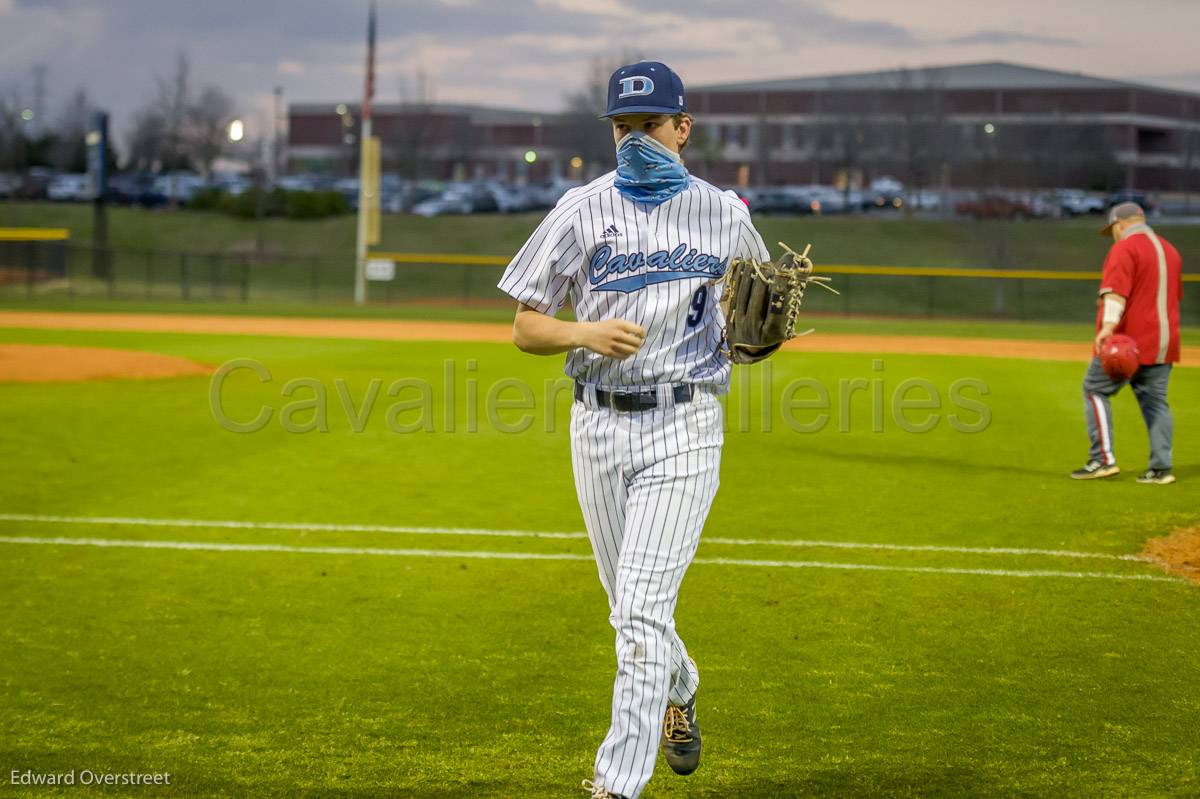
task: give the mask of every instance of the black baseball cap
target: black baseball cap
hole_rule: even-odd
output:
[[[608,80],[608,106],[601,119],[624,114],[675,114],[687,111],[684,86],[679,76],[664,63],[652,61],[643,61],[617,69]]]

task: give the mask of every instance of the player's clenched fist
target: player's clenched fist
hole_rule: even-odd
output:
[[[622,360],[634,354],[644,342],[645,331],[641,326],[623,319],[608,319],[595,322],[578,322],[577,338],[580,345],[600,355]]]

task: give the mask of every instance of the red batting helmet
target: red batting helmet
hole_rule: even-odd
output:
[[[1099,357],[1104,370],[1113,380],[1127,380],[1135,374],[1139,367],[1139,354],[1136,342],[1129,336],[1118,334],[1109,337],[1100,348]]]

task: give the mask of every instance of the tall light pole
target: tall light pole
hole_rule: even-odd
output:
[[[378,199],[372,195],[370,185],[373,168],[372,147],[372,103],[374,92],[374,76],[376,16],[375,5],[373,1],[369,9],[366,72],[363,101],[360,113],[361,126],[359,140],[360,163],[359,176],[359,201],[358,206],[354,298],[356,306],[366,302],[366,282],[365,275],[369,233],[370,203]]]
[[[995,142],[996,128],[993,123],[987,122],[983,127],[986,139],[988,159],[988,180],[991,184],[990,188],[995,189],[998,187],[998,179],[996,167],[996,147]]]
[[[264,166],[262,148],[263,142],[261,136],[250,143],[250,161],[251,175],[255,197],[255,254],[260,259],[265,249],[265,234],[263,224],[266,208],[266,187],[263,178]],[[240,145],[246,138],[246,124],[241,118],[234,118],[228,126],[228,140],[235,145]]]
[[[284,170],[282,155],[283,90],[283,86],[276,86],[273,93],[274,101],[272,127],[271,162],[271,179],[277,179]]]

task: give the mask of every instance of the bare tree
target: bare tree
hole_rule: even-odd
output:
[[[187,106],[186,149],[204,176],[210,175],[213,163],[222,153],[226,144],[228,126],[234,116],[234,104],[231,98],[216,86],[209,85],[204,88],[194,103]]]
[[[613,144],[610,130],[597,122],[597,115],[603,112],[607,104],[608,79],[614,71],[623,65],[640,61],[643,57],[634,50],[626,50],[616,57],[596,57],[590,60],[583,85],[565,98],[567,110],[556,130],[558,140],[554,144],[570,148],[572,157],[576,155],[583,159],[588,178],[613,168]]]
[[[434,90],[424,70],[418,66],[411,78],[402,78],[399,85],[400,108],[387,139],[395,154],[399,174],[405,179],[413,182],[429,178],[430,147],[435,133],[431,128],[430,119],[434,98]]]
[[[86,138],[91,125],[92,116],[95,110],[84,88],[79,86],[71,96],[64,108],[56,127],[56,140],[52,149],[54,165],[61,170],[69,172],[83,172],[87,170],[87,149]]]
[[[166,124],[164,116],[151,105],[136,111],[127,141],[128,147],[128,166],[137,171],[158,171],[163,163],[163,148],[166,137]]]
[[[705,175],[710,175],[714,164],[721,158],[724,148],[722,143],[713,132],[714,126],[702,123],[698,123],[693,125],[687,148],[684,154],[688,161],[693,161],[702,165]]]
[[[160,154],[162,169],[187,168],[188,162],[186,129],[190,104],[190,92],[189,83],[190,65],[187,53],[182,51],[178,54],[174,74],[169,78],[158,77],[156,106],[163,119],[163,141]]]
[[[897,155],[904,184],[910,193],[910,202],[905,205],[906,214],[911,214],[916,196],[922,191],[940,180],[956,157],[955,136],[948,118],[944,79],[937,71],[900,69],[895,74],[893,85],[894,111],[899,120]]]
[[[187,54],[181,52],[177,58],[173,74],[169,77],[156,77],[154,95],[135,112],[127,140],[130,166],[137,170],[162,171],[197,168],[205,174],[210,173],[213,163],[221,154],[225,145],[228,125],[235,113],[234,103],[226,93],[210,84],[193,100],[190,85],[190,68]]]
[[[821,100],[829,122],[818,130],[817,150],[832,155],[832,164],[842,173],[844,193],[848,199],[851,186],[864,171],[876,142],[874,119],[878,119],[879,93],[857,90],[828,92]]]
[[[12,87],[0,87],[0,170],[15,170],[24,166],[25,148],[25,138],[21,113],[22,109],[19,94]]]

